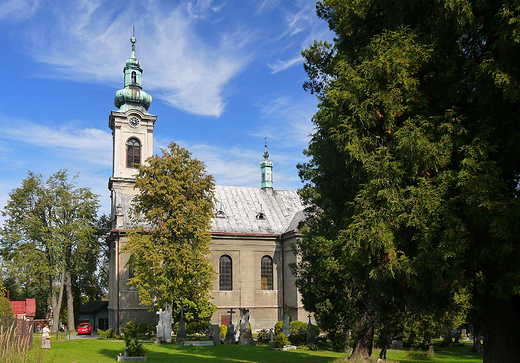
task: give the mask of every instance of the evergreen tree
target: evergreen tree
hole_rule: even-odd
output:
[[[403,334],[416,341],[427,337],[416,336],[419,331],[427,332],[442,326],[450,329],[460,322],[470,305],[485,311],[482,323],[485,335],[484,362],[515,362],[520,360],[520,338],[516,332],[520,322],[520,264],[519,218],[520,124],[520,66],[517,60],[520,55],[520,3],[505,1],[407,0],[377,1],[326,0],[317,4],[318,15],[327,21],[336,35],[334,44],[316,42],[303,54],[309,79],[303,87],[319,96],[319,110],[313,119],[316,128],[306,153],[311,161],[298,167],[305,186],[300,192],[310,206],[311,216],[303,229],[304,237],[296,246],[303,259],[295,271],[306,308],[316,312],[318,319],[330,329],[355,331],[354,355],[370,356],[374,327],[381,327],[390,334]]]

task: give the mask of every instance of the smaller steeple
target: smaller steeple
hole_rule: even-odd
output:
[[[268,160],[269,156],[267,145],[266,141],[267,137],[265,137],[265,150],[263,155],[264,159],[260,164],[261,170],[261,174],[262,178],[261,185],[262,189],[270,188],[271,190],[273,187],[273,164],[272,162]]]

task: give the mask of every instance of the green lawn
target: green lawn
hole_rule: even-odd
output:
[[[185,347],[173,344],[157,345],[150,343],[145,343],[146,348],[149,349],[148,362],[178,362],[197,363],[202,362],[261,363],[303,362],[307,363],[320,362],[333,362],[345,358],[346,354],[329,351],[308,351],[302,350],[281,352],[272,350],[265,346],[252,347],[223,345],[212,347]],[[82,339],[74,340],[51,340],[52,350],[40,350],[41,337],[35,336],[34,345],[29,354],[29,362],[40,361],[40,362],[67,363],[116,362],[116,357],[124,348],[124,342],[113,340]],[[428,362],[482,363],[482,356],[470,353],[470,347],[435,348],[435,357]],[[387,354],[387,360],[402,363],[409,363],[414,361],[406,358],[406,351],[389,350]],[[377,349],[372,356],[377,357],[379,352]]]

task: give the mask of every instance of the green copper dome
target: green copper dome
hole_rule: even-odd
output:
[[[149,94],[142,90],[142,70],[140,67],[140,63],[135,56],[135,46],[136,38],[132,37],[130,40],[132,44],[132,52],[131,56],[127,61],[123,70],[124,76],[124,88],[117,91],[114,100],[114,104],[120,111],[124,112],[133,109],[135,109],[147,114],[147,111],[151,104],[152,98]]]

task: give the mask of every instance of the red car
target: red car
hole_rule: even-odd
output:
[[[77,333],[78,335],[83,334],[88,334],[88,335],[92,334],[92,329],[90,324],[88,323],[80,323],[79,328],[78,326]]]

